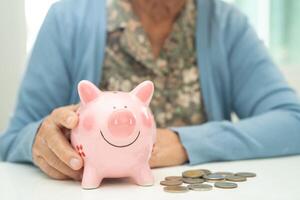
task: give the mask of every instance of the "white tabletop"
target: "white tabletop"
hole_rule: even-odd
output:
[[[49,179],[33,166],[16,164],[0,163],[0,199],[3,200],[47,200],[62,199],[66,200],[70,199],[74,200],[81,199],[85,200],[118,199],[142,200],[149,199],[161,199],[165,200],[172,199],[203,199],[208,200],[212,199],[233,200],[237,199],[250,200],[256,199],[281,200],[285,199],[292,200],[300,200],[300,156],[255,160],[231,162],[222,162],[206,164],[192,167],[187,165],[183,166],[159,169],[153,170],[156,180],[155,185],[151,187],[145,187],[137,186],[126,180],[106,180],[99,189],[91,190],[82,190],[79,182],[67,181],[57,181]],[[215,188],[211,191],[203,192],[190,191],[187,193],[179,194],[165,193],[159,183],[165,176],[174,175],[180,175],[182,171],[195,168],[206,168],[215,171],[230,171],[234,172],[247,171],[258,173],[256,178],[249,178],[247,182],[240,183],[237,189],[228,190]]]

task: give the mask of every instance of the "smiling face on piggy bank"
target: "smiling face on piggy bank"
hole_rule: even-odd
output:
[[[131,177],[139,185],[151,185],[155,182],[148,163],[150,158],[156,134],[156,125],[149,107],[150,102],[154,91],[154,87],[152,81],[146,81],[140,84],[129,93],[120,91],[106,92],[100,91],[95,85],[88,81],[81,81],[78,86],[78,90],[81,101],[81,105],[78,111],[79,119],[78,126],[72,130],[71,137],[71,141],[72,145],[78,152],[84,160],[84,169],[82,183],[82,187],[87,189],[98,188],[103,178],[112,178]]]

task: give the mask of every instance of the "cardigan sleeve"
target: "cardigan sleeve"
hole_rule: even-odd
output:
[[[229,13],[226,19],[226,23],[222,31],[228,62],[231,78],[231,85],[232,111],[236,113],[241,120],[235,123],[228,121],[213,121],[201,125],[181,127],[170,127],[178,133],[181,141],[187,152],[190,164],[196,164],[214,161],[246,159],[290,155],[300,153],[300,107],[299,100],[296,94],[288,85],[268,54],[264,45],[258,38],[255,32],[248,22],[246,17],[233,8]]]
[[[32,162],[32,146],[38,129],[44,117],[48,115],[54,108],[67,104],[69,99],[71,83],[69,72],[67,66],[71,64],[67,61],[70,56],[66,47],[70,36],[66,28],[71,28],[65,25],[61,16],[58,23],[59,4],[55,4],[50,8],[42,26],[32,51],[18,94],[16,107],[7,129],[0,139],[0,155],[3,161],[20,162]]]

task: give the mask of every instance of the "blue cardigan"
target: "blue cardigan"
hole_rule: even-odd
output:
[[[172,128],[179,132],[180,139],[187,151],[190,164],[196,164],[212,161],[245,159],[296,154],[300,153],[300,106],[298,97],[288,85],[279,71],[272,61],[264,45],[259,39],[245,16],[232,6],[218,0],[198,0],[197,37],[196,43],[201,84],[205,107],[209,121],[201,125]],[[3,160],[15,162],[32,162],[32,145],[38,128],[41,122],[53,109],[70,104],[78,103],[77,83],[84,78],[98,84],[100,80],[106,42],[106,4],[104,0],[63,0],[53,5],[49,11],[38,36],[21,85],[15,110],[7,130],[0,140],[0,152]],[[234,111],[241,120],[235,123],[230,122],[231,115]]]

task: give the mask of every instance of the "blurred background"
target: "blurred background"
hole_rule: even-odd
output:
[[[40,26],[49,8],[56,0],[0,0],[0,95],[0,132],[2,132],[6,126],[14,106],[17,92],[26,64],[26,60],[34,42]],[[250,21],[257,31],[259,36],[264,42],[269,49],[275,61],[283,72],[288,80],[295,89],[300,92],[300,12],[300,0],[225,0],[228,2],[237,6],[248,16]]]

